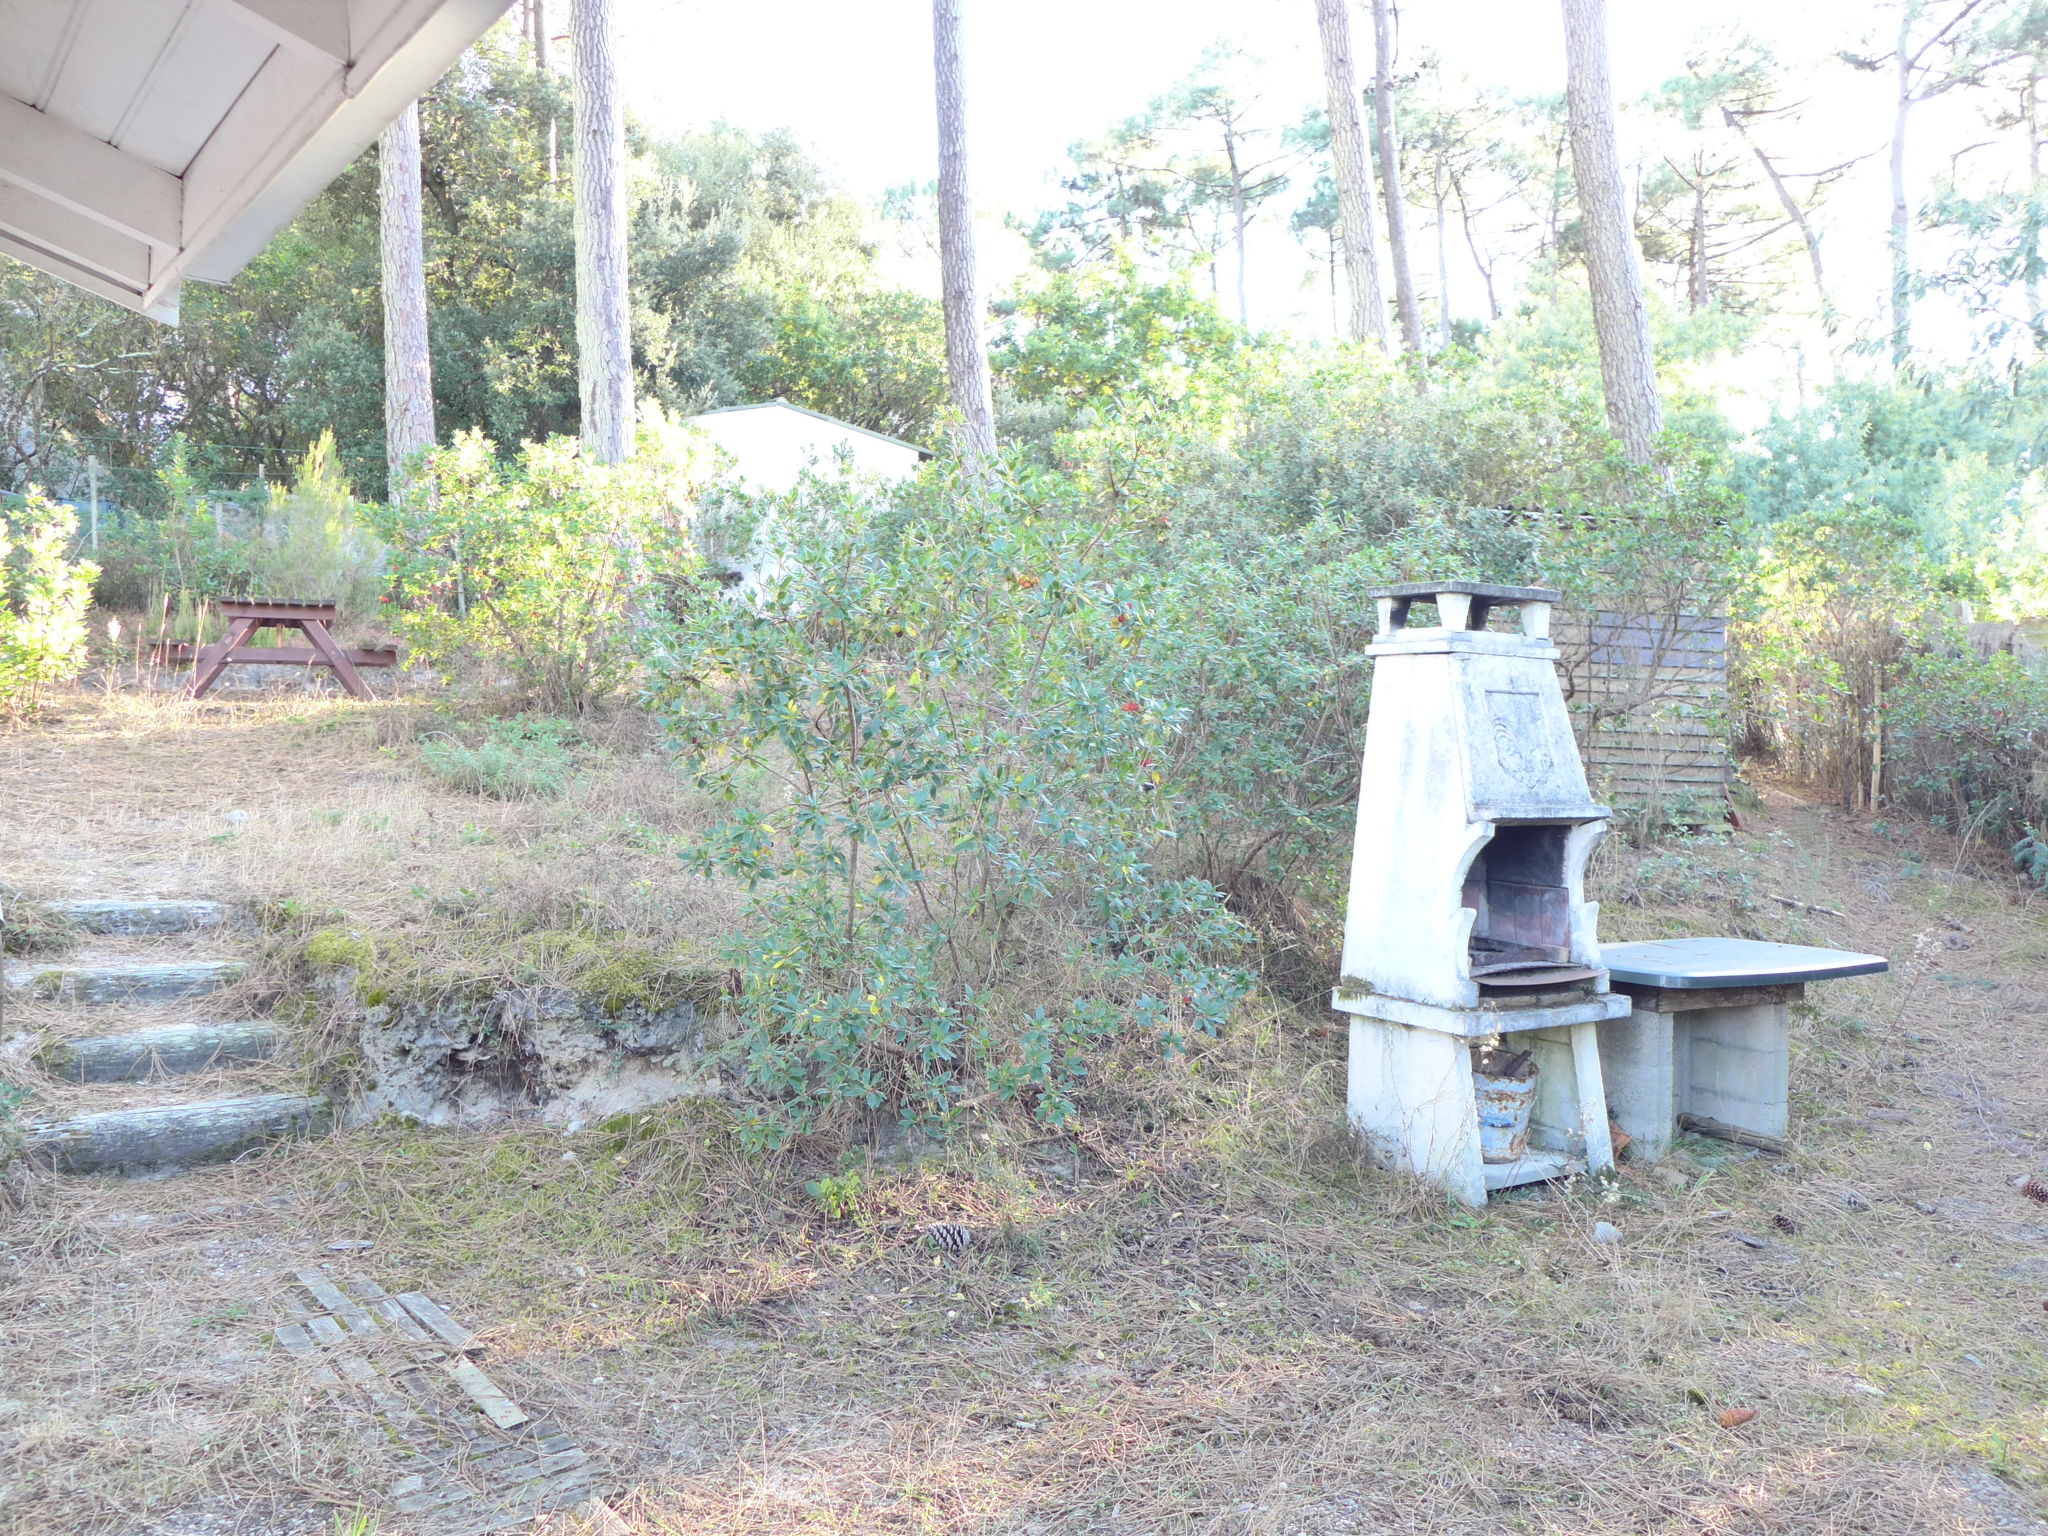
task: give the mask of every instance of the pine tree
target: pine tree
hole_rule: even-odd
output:
[[[618,88],[613,0],[575,0],[571,12],[576,141],[573,174],[576,268],[576,319],[582,442],[599,462],[619,462],[630,453],[633,427],[633,386],[628,279],[626,172],[623,107]]]
[[[436,444],[436,423],[430,353],[422,219],[420,114],[416,103],[408,106],[384,131],[379,142],[380,267],[384,325],[385,434],[390,496],[398,498],[419,455]]]
[[[1563,0],[1567,67],[1567,97],[1574,178],[1578,194],[1594,320],[1608,421],[1631,461],[1649,462],[1662,422],[1639,253],[1627,203],[1619,159],[1606,30],[1606,0]]]
[[[943,308],[950,398],[958,414],[962,451],[972,471],[983,472],[996,453],[991,379],[985,343],[975,257],[968,172],[964,74],[961,46],[961,0],[933,0],[934,59],[939,148],[938,206]]]

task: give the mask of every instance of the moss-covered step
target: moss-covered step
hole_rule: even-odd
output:
[[[138,900],[82,899],[42,903],[44,912],[86,934],[126,936],[166,935],[216,928],[224,922],[225,908],[218,902],[194,900]]]
[[[34,1164],[72,1173],[111,1172],[136,1173],[183,1168],[228,1160],[265,1143],[319,1134],[331,1119],[324,1099],[300,1094],[271,1094],[110,1111],[28,1126],[26,1154]]]
[[[156,1073],[179,1074],[266,1060],[275,1053],[279,1037],[275,1025],[266,1019],[239,1022],[172,1025],[109,1036],[66,1039],[46,1047],[36,1055],[37,1064],[52,1074],[80,1082],[140,1081]]]
[[[225,960],[189,960],[157,963],[113,962],[11,967],[6,970],[7,987],[39,998],[88,1004],[166,1002],[205,996],[233,985],[247,969],[241,962]]]

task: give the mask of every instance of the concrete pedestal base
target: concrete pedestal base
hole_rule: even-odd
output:
[[[1789,1131],[1789,1006],[1803,995],[1804,985],[1692,991],[1626,988],[1636,1007],[1628,1017],[1599,1025],[1599,1045],[1609,1105],[1615,1121],[1632,1139],[1631,1155],[1650,1163],[1669,1153],[1678,1114],[1692,1114],[1782,1139]]]
[[[1438,1185],[1467,1205],[1484,1205],[1489,1190],[1579,1173],[1612,1171],[1613,1158],[1596,1020],[1502,1032],[1504,1045],[1533,1052],[1539,1073],[1528,1152],[1514,1164],[1486,1164],[1481,1154],[1470,1039],[1459,1033],[1352,1015],[1347,1106],[1350,1122],[1389,1166],[1407,1169]]]

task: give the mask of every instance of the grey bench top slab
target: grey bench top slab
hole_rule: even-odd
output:
[[[1889,960],[1876,955],[1818,947],[1733,938],[1704,937],[1607,945],[1601,947],[1601,961],[1615,983],[1680,991],[1799,984],[1888,971]]]

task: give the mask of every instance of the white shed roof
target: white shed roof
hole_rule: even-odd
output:
[[[496,20],[510,0],[0,0],[0,251],[133,309],[174,323],[182,280],[228,280]]]
[[[771,401],[750,405],[720,407],[700,414],[690,420],[708,425],[712,418],[738,416],[748,413],[768,413],[762,420],[783,420],[783,414],[821,424],[839,436],[869,439],[907,451],[918,456],[919,462],[934,457],[933,452],[899,438],[869,429],[793,403],[784,398],[779,397]]]

